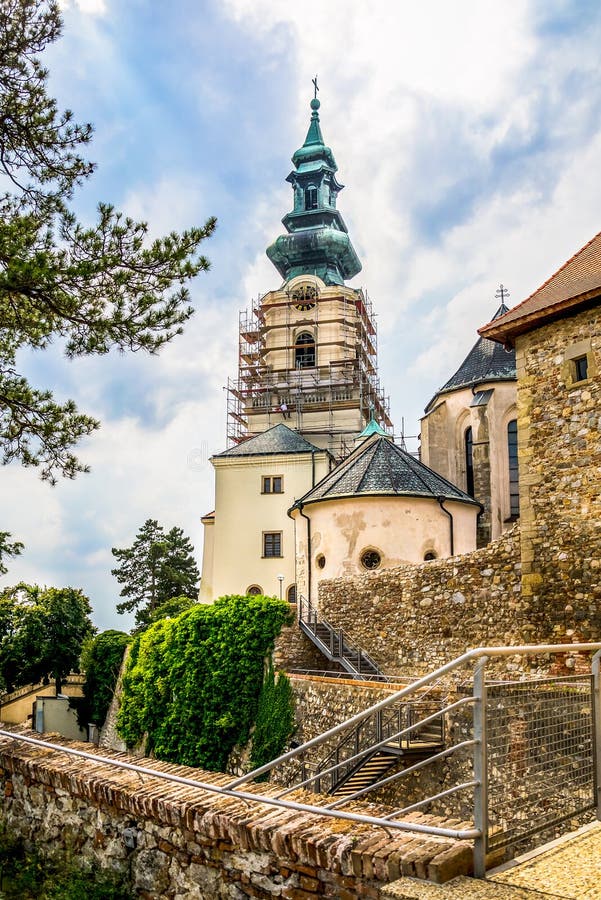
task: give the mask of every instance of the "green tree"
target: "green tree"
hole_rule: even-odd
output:
[[[20,542],[10,542],[9,539],[11,536],[9,532],[4,532],[0,531],[0,575],[7,573],[7,568],[2,558],[7,556],[12,557],[18,556],[22,551],[24,545]]]
[[[123,689],[117,723],[118,731],[130,747],[145,743],[145,752],[154,754],[158,759],[225,772],[228,756],[235,745],[247,742],[256,717],[266,660],[283,625],[290,623],[290,604],[272,597],[235,595],[220,598],[210,605],[197,604],[174,619],[161,619],[134,639],[123,679]]]
[[[14,587],[4,590],[0,596],[0,673],[6,690],[10,690],[24,684],[32,683],[51,678],[55,681],[57,693],[61,692],[63,680],[73,669],[77,669],[83,644],[95,631],[90,618],[91,608],[90,602],[80,590],[69,587],[61,588],[43,588],[22,583]]]
[[[176,598],[196,599],[198,591],[199,573],[194,557],[194,548],[180,527],[173,527],[167,534],[157,520],[148,519],[140,529],[132,546],[127,548],[112,548],[112,553],[120,565],[110,571],[122,586],[120,596],[127,598],[116,606],[119,613],[136,611],[136,628],[145,627],[160,614],[160,609],[166,602]]]
[[[82,701],[77,705],[79,723],[83,727],[92,722],[102,727],[113,696],[125,650],[132,638],[126,633],[114,630],[108,630],[97,635],[87,643],[81,658],[81,666],[85,673]]]
[[[52,0],[0,0],[0,178],[9,189],[0,194],[0,450],[4,464],[18,459],[23,465],[40,467],[41,477],[54,483],[59,474],[70,478],[87,469],[71,451],[78,440],[98,427],[99,422],[78,410],[73,402],[57,403],[49,389],[32,386],[17,370],[18,350],[41,350],[60,340],[68,357],[107,353],[110,349],[154,352],[179,333],[192,312],[185,283],[210,265],[198,247],[215,229],[213,217],[203,225],[148,242],[146,224],[133,221],[106,204],[99,203],[97,221],[88,227],[78,222],[69,205],[75,188],[91,175],[95,166],[80,153],[92,137],[92,126],[76,124],[70,111],[59,112],[56,101],[47,94],[47,74],[38,57],[59,36],[62,25],[58,4]]]

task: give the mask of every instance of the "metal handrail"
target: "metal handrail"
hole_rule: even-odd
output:
[[[580,643],[576,644],[560,644],[528,645],[474,648],[396,692],[327,731],[288,751],[272,761],[267,763],[236,779],[228,787],[234,787],[247,782],[298,756],[318,744],[323,743],[377,711],[385,708],[469,663],[488,656],[537,655],[544,654],[590,652],[601,649],[601,643]]]
[[[386,675],[382,673],[376,662],[361,648],[352,643],[344,629],[335,627],[325,619],[317,617],[317,613],[310,600],[300,594],[299,599],[299,623],[311,632],[314,642],[319,645],[333,657],[346,660],[358,675],[362,675],[361,668],[361,661],[364,660],[373,671],[368,673],[373,680],[387,681]],[[323,626],[329,631],[329,647],[317,634],[317,626]],[[357,656],[357,667],[352,663],[350,656],[352,654]],[[303,616],[304,607],[307,611],[307,616]],[[336,643],[339,652],[335,652]]]
[[[28,736],[0,729],[0,736],[16,742],[22,742],[53,751],[121,769],[132,771],[141,776],[147,776],[243,801],[246,805],[261,804],[322,816],[404,831],[448,837],[460,840],[471,840],[478,836],[477,829],[454,829],[398,820],[392,821],[379,817],[328,809],[328,807],[287,801],[270,795],[240,791],[233,789],[227,785],[223,786],[199,781],[128,762],[90,753]]]
[[[336,809],[374,789],[387,784],[442,756],[446,757],[462,748],[472,747],[473,780],[449,789],[446,793],[425,798],[412,808],[420,808],[442,796],[469,789],[473,791],[473,808],[474,828],[478,835],[474,839],[474,872],[477,877],[484,877],[486,870],[486,852],[488,828],[487,735],[485,710],[487,691],[485,668],[489,658],[513,656],[534,656],[558,654],[595,653],[593,661],[593,715],[597,737],[594,764],[596,774],[597,816],[601,817],[601,643],[571,643],[477,648],[469,651],[336,726],[282,755],[277,759],[230,783],[229,787],[235,787],[262,774],[330,740],[350,728],[356,728],[367,719],[416,694],[426,687],[469,664],[475,663],[473,696],[457,702],[473,703],[474,740],[460,743],[426,760],[378,781],[369,787],[332,803],[328,808]],[[337,764],[286,790],[280,796],[323,777],[341,764]],[[355,754],[355,761],[375,751],[390,740],[386,738]],[[396,817],[409,811],[405,808],[389,814],[387,821],[397,821]],[[442,710],[433,716],[445,715]],[[449,704],[446,713],[455,705]]]
[[[592,663],[593,679],[593,718],[597,735],[593,764],[596,775],[597,817],[601,819],[601,741],[598,734],[601,722],[601,643],[573,643],[476,648],[469,651],[324,733],[291,750],[272,761],[223,786],[174,775],[120,760],[112,759],[0,729],[0,736],[18,742],[23,742],[103,764],[241,800],[248,804],[263,804],[402,831],[421,833],[474,841],[474,874],[484,878],[486,867],[486,837],[488,829],[486,718],[485,713],[486,690],[485,667],[489,657],[550,655],[560,653],[595,653]],[[263,774],[352,727],[371,715],[392,705],[473,661],[477,664],[474,674],[474,739],[463,744],[473,746],[473,780],[455,787],[451,792],[472,788],[474,795],[474,828],[454,829],[400,820],[395,817],[404,814],[408,808],[379,817],[341,811],[338,802],[327,806],[299,803],[276,796],[237,790],[239,786]],[[419,802],[420,807],[432,801],[431,797]]]
[[[304,787],[333,773],[341,766],[357,762],[362,758],[390,744],[392,740],[400,739],[418,727],[433,721],[442,715],[467,705],[473,704],[474,700],[470,697],[460,699],[420,721],[412,724],[392,736],[387,737],[372,745],[358,752],[353,756],[335,765],[325,769],[318,769],[316,773],[282,792],[276,796],[284,796],[296,789]],[[426,760],[385,779],[359,792],[353,796],[358,796],[408,773],[430,761]],[[448,756],[452,750],[465,746],[465,742],[443,752]],[[331,754],[322,761],[324,765],[335,753],[338,748],[334,748]]]
[[[361,722],[322,760],[317,765],[314,775],[303,782],[303,786],[315,782],[321,783],[322,778],[330,774],[338,773],[337,780],[331,779],[331,789],[345,777],[360,759],[381,749],[385,749],[400,743],[403,737],[407,737],[410,748],[412,734],[425,725],[440,721],[440,744],[444,739],[444,721],[442,717],[447,710],[439,706],[434,713],[417,721],[411,721],[414,708],[405,702],[394,709],[386,721],[382,721],[382,711],[378,711],[374,716]],[[371,735],[375,735],[374,741],[368,733],[367,742],[372,741],[359,750],[363,730],[365,725],[371,726]],[[352,743],[356,752],[350,757],[340,759],[342,748]],[[335,765],[328,767],[328,763],[335,758]],[[396,732],[389,729],[391,725],[397,728]]]

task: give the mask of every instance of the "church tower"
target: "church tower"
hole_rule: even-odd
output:
[[[282,220],[286,231],[269,246],[266,253],[284,280],[280,286],[262,296],[240,315],[238,378],[228,381],[228,445],[232,447],[282,422],[319,448],[328,451],[339,461],[352,449],[354,438],[374,417],[386,431],[392,431],[388,400],[384,397],[377,374],[377,334],[370,301],[363,290],[347,287],[345,281],[360,273],[361,266],[336,201],[343,186],[336,178],[337,166],[331,149],[324,144],[319,117],[320,102],[315,96],[311,103],[311,120],[304,144],[292,156],[294,168],[287,178],[293,189],[293,208]]]

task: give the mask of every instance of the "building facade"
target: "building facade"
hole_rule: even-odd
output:
[[[480,329],[481,335],[515,349],[518,381],[518,424],[520,479],[522,590],[530,608],[530,618],[541,636],[563,629],[567,620],[577,637],[598,639],[601,627],[601,236],[597,235],[531,296],[499,318]]]
[[[311,119],[305,142],[292,158],[294,169],[288,177],[293,190],[293,209],[282,219],[286,230],[266,251],[283,281],[240,315],[238,376],[228,382],[228,448],[211,459],[215,472],[215,510],[203,517],[204,545],[200,599],[206,603],[226,593],[267,593],[294,599],[296,590],[294,522],[286,513],[296,500],[312,488],[354,447],[354,439],[374,416],[385,433],[392,431],[387,402],[377,375],[377,335],[370,301],[364,292],[344,284],[362,269],[337,206],[337,196],[343,186],[336,178],[337,166],[331,150],[324,143],[319,120],[319,100],[311,101]]]
[[[483,546],[497,538],[515,522],[519,515],[517,432],[517,397],[515,352],[491,340],[480,337],[458,369],[430,401],[421,422],[420,459],[481,503],[483,508],[478,524],[478,547]],[[495,319],[507,313],[507,307],[502,303],[495,315]]]

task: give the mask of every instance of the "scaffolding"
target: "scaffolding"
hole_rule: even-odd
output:
[[[301,313],[286,293],[279,301],[270,294],[259,297],[239,317],[238,377],[227,382],[227,446],[232,446],[282,421],[282,404],[287,408],[286,424],[300,432],[309,440],[325,446],[338,460],[350,451],[357,429],[341,422],[345,411],[356,411],[360,430],[373,416],[388,433],[392,432],[388,397],[384,393],[377,373],[377,332],[371,301],[363,290],[316,295]],[[296,365],[298,342],[293,337],[303,328],[315,335],[317,357],[315,366]]]

